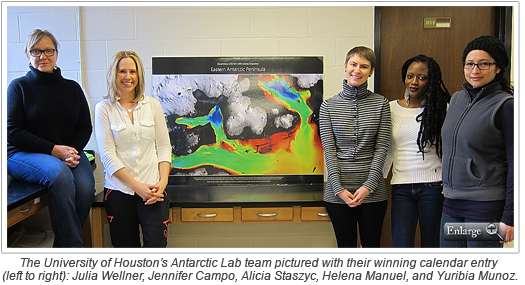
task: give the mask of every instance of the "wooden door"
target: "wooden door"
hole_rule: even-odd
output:
[[[462,66],[462,58],[463,50],[470,41],[481,35],[493,35],[498,36],[498,7],[485,7],[474,6],[470,7],[378,7],[376,13],[376,23],[379,27],[379,44],[375,48],[378,59],[378,63],[376,71],[375,91],[390,100],[403,99],[404,89],[401,73],[401,67],[406,60],[416,55],[421,54],[434,58],[440,66],[443,76],[443,80],[451,95],[461,89],[461,85],[466,82]],[[451,17],[450,28],[424,28],[424,17]],[[383,228],[382,247],[392,247],[390,208],[390,201]],[[390,198],[391,189],[389,182],[390,176],[387,180],[387,189]],[[420,246],[419,231],[416,235],[416,246]]]
[[[465,82],[461,59],[465,46],[472,40],[482,35],[497,35],[497,7],[484,7],[475,6],[471,7],[381,7],[380,65],[381,69],[376,71],[381,73],[380,89],[379,93],[391,100],[403,98],[404,85],[401,79],[401,67],[406,60],[416,55],[421,54],[434,58],[440,66],[443,76],[443,81],[451,94],[461,89],[461,85]],[[424,28],[424,17],[451,17],[450,28]]]

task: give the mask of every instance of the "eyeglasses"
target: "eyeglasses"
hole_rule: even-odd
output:
[[[468,63],[464,63],[464,69],[474,69],[475,65],[476,66],[481,70],[486,70],[490,68],[492,64],[493,65],[497,63],[495,62],[484,62],[478,63],[466,62]]]
[[[56,50],[57,49],[46,49],[44,50],[30,50],[29,52],[31,56],[36,57],[40,57],[42,53],[49,57],[54,55]]]

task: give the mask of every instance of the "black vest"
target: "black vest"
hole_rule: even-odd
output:
[[[454,94],[451,100],[448,112],[442,128],[443,150],[443,172],[444,194],[446,198],[481,201],[505,200],[507,170],[507,160],[502,133],[495,126],[495,116],[498,110],[505,101],[513,97],[502,89],[500,83],[492,83],[483,88],[473,100],[465,89]]]

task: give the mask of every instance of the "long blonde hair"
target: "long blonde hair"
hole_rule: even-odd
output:
[[[138,83],[135,89],[135,96],[133,102],[137,102],[143,99],[144,95],[143,95],[145,87],[144,78],[144,68],[142,63],[138,55],[133,51],[119,51],[114,55],[112,64],[110,66],[107,71],[106,77],[107,83],[107,95],[103,98],[109,98],[112,103],[116,102],[119,97],[117,82],[117,78],[118,66],[119,62],[124,58],[131,58],[135,63],[137,71],[138,79]]]

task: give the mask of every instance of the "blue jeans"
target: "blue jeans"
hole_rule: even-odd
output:
[[[418,219],[419,219],[421,238],[421,247],[439,247],[440,238],[439,237],[441,216],[444,198],[442,192],[442,182],[433,182],[431,183],[401,184],[392,185],[391,225],[392,229],[393,247],[414,247],[414,243]]]
[[[22,152],[15,153],[8,158],[7,163],[7,172],[14,179],[42,185],[48,187],[48,206],[51,219],[51,223],[55,236],[54,247],[83,247],[82,238],[82,227],[89,214],[93,200],[95,191],[95,182],[90,163],[85,154],[81,150],[79,164],[74,168],[70,168],[62,161],[50,155],[38,153]]]
[[[440,240],[440,247],[445,248],[502,248],[503,244],[496,240],[477,241],[475,240],[460,240],[456,241],[450,240],[445,240],[444,231],[444,227],[446,223],[499,223],[499,220],[488,220],[484,221],[464,218],[454,217],[449,215],[445,213],[442,213],[441,223]]]

